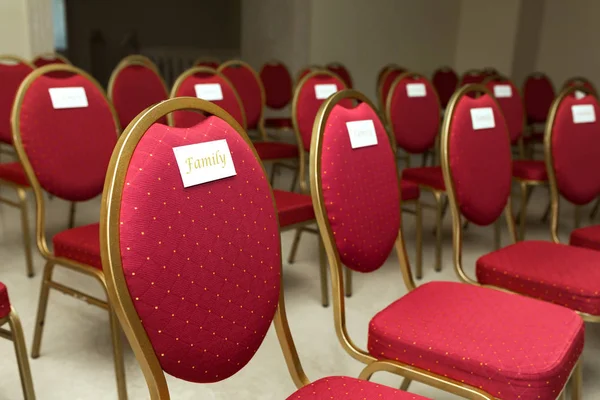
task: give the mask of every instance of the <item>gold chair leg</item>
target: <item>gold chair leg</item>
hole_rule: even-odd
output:
[[[75,224],[76,203],[77,202],[71,202],[70,206],[69,219],[69,227],[70,229],[74,228]]]
[[[600,197],[595,203],[591,212],[590,213],[589,217],[592,221],[595,218],[600,208]]]
[[[19,318],[14,309],[11,308],[11,311],[8,317],[8,320],[11,331],[19,371],[24,398],[26,400],[35,400],[35,395],[33,383],[30,370],[27,352],[22,326]]]
[[[581,207],[577,205],[575,205],[574,214],[574,221],[575,229],[577,229],[580,227],[581,221]]]
[[[435,231],[436,241],[435,258],[436,256],[435,269],[439,273],[442,269],[442,219],[443,209],[442,194],[437,191],[434,195],[436,202],[436,226]]]
[[[583,356],[581,356],[575,368],[571,377],[571,400],[581,400],[582,398],[583,371]]]
[[[275,179],[276,176],[279,170],[279,164],[277,163],[273,163],[272,166],[270,178],[270,183],[271,187],[274,187]]]
[[[500,249],[501,245],[501,222],[502,218],[500,218],[495,221],[494,226],[494,250],[496,250]]]
[[[410,385],[412,381],[408,378],[404,378],[400,387],[400,390],[404,391],[408,391]]]
[[[345,296],[347,297],[351,297],[352,295],[352,271],[349,267],[344,267],[345,273]]]
[[[423,272],[422,271],[422,257],[423,253],[422,246],[422,233],[423,229],[422,208],[420,201],[417,200],[415,208],[416,230],[416,239],[415,237],[416,245],[416,275],[417,279],[422,279]]]
[[[320,275],[321,291],[322,303],[323,307],[328,307],[329,303],[328,292],[327,267],[327,262],[326,258],[325,249],[320,237],[319,238],[319,253]]]
[[[49,284],[51,280],[55,264],[48,260],[44,268],[40,294],[35,327],[32,349],[32,358],[39,358],[41,343],[47,309],[50,288]]]
[[[527,186],[526,182],[520,182],[521,201],[521,205],[519,215],[519,238],[521,241],[525,239],[526,216],[526,211],[528,199]]]
[[[26,268],[28,277],[33,277],[34,273],[32,256],[31,241],[28,213],[28,208],[26,192],[23,188],[17,188],[17,193],[19,200],[19,206],[21,213],[22,230],[24,251],[25,251],[26,264]]]
[[[127,400],[127,388],[125,374],[125,370],[120,325],[118,319],[112,308],[109,308],[109,317],[110,321],[111,337],[113,344],[113,353],[118,393],[118,400]]]
[[[301,228],[296,229],[296,230],[290,253],[288,257],[288,263],[292,265],[295,261],[297,251],[301,235],[302,235],[303,229]]]

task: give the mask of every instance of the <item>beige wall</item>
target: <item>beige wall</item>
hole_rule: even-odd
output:
[[[52,18],[51,2],[48,0],[0,0],[0,54],[10,54],[20,56],[30,60],[37,54],[53,51]]]
[[[541,37],[543,18],[543,13],[545,6],[545,0],[527,0],[521,2],[521,6],[516,35],[516,40],[512,68],[512,77],[516,84],[520,86],[527,76],[536,70],[536,65]]]

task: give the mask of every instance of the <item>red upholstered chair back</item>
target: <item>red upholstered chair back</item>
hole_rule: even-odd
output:
[[[122,129],[124,128],[141,112],[148,107],[159,102],[166,100],[169,96],[166,85],[157,68],[149,59],[143,60],[137,60],[125,59],[119,63],[113,72],[110,78],[108,88],[108,95],[117,111]],[[161,123],[167,123],[165,118]]]
[[[482,83],[488,75],[483,71],[477,70],[467,70],[462,76],[459,84],[459,88],[465,85],[472,84]]]
[[[597,96],[597,92],[594,85],[593,85],[591,81],[586,78],[582,77],[574,77],[569,79],[568,79],[563,86],[563,89],[570,86],[581,86],[586,88],[593,94]]]
[[[220,65],[218,69],[233,85],[243,105],[246,119],[246,126],[248,130],[262,129],[263,123],[263,110],[266,99],[265,93],[260,78],[251,66],[241,61],[233,60]]]
[[[326,66],[326,69],[340,77],[344,82],[347,88],[353,88],[353,81],[351,75],[349,71],[343,64],[339,63],[331,63]]]
[[[511,151],[508,129],[500,108],[491,93],[483,85],[467,85],[456,92],[449,104],[444,122],[442,134],[442,164],[446,186],[449,190],[450,199],[468,220],[478,225],[490,225],[502,214],[510,196],[512,168]],[[472,97],[479,92],[482,96]]]
[[[458,82],[459,78],[455,71],[449,67],[441,67],[435,71],[432,78],[432,82],[438,94],[440,102],[442,108],[446,108],[447,105],[452,95],[458,86]]]
[[[16,98],[12,113],[13,139],[21,162],[33,187],[37,191],[41,188],[57,197],[70,201],[85,201],[95,197],[102,193],[104,180],[110,157],[117,140],[119,129],[116,113],[99,84],[85,72],[72,66],[55,64],[34,70],[23,83]],[[62,88],[79,88],[85,95],[87,106],[78,107],[85,101],[79,101],[80,97],[71,93],[65,96],[73,101],[77,108],[54,108],[49,91]],[[65,77],[58,78],[53,73],[59,73]]]
[[[0,55],[0,142],[11,144],[12,140],[10,116],[16,94],[20,85],[27,75],[33,71],[34,67],[25,61],[16,57]]]
[[[202,59],[195,60],[194,65],[196,67],[207,67],[209,68],[216,69],[219,67],[219,63],[217,60],[200,58]]]
[[[440,128],[440,106],[438,97],[432,84],[424,77],[418,74],[406,73],[399,76],[393,83],[389,94],[386,100],[386,119],[390,125],[398,146],[409,153],[420,154],[433,147]]]
[[[345,89],[343,81],[338,77],[327,71],[320,70],[311,72],[304,77],[298,84],[296,88],[292,104],[292,118],[294,129],[298,139],[298,143],[301,144],[304,151],[309,151],[315,118],[320,107],[326,98],[317,99],[317,92],[322,85],[335,85],[338,91]]]
[[[525,115],[522,97],[518,88],[512,81],[504,78],[498,77],[486,81],[485,85],[494,96],[499,104],[505,119],[510,134],[511,144],[515,145],[522,135],[524,129],[525,119]]]
[[[52,54],[46,54],[40,55],[33,59],[33,64],[37,67],[41,67],[52,64],[70,64],[70,62],[64,57],[58,54],[50,53]]]
[[[489,78],[494,77],[500,75],[499,71],[495,68],[493,67],[487,67],[482,70],[482,72],[486,78]]]
[[[391,88],[393,82],[401,75],[406,71],[405,69],[400,67],[395,66],[390,68],[382,74],[379,87],[378,88],[378,95],[380,107],[382,109],[384,109],[387,97]]]
[[[222,108],[236,119],[237,122],[244,127],[246,126],[244,110],[240,99],[232,83],[223,75],[216,70],[205,67],[195,67],[186,71],[180,75],[174,84],[171,93],[171,97],[198,97],[202,92],[202,85],[212,85],[219,84],[222,95],[222,100],[209,100]],[[185,111],[178,111],[169,116],[170,125],[178,127],[190,127],[204,120],[206,116],[200,113]]]
[[[263,168],[246,134],[233,118],[214,104],[194,98],[176,98],[157,105],[144,112],[136,124],[126,129],[111,159],[102,206],[101,240],[103,263],[111,300],[146,375],[153,399],[156,391],[168,391],[163,371],[176,378],[199,383],[217,382],[232,376],[250,361],[262,343],[274,317],[279,302],[281,275],[280,235],[272,193]],[[192,145],[224,142],[227,147],[222,153],[235,169],[235,175],[184,188],[181,169],[189,168],[185,157],[178,161],[173,150]],[[155,123],[157,117],[178,109],[197,110],[211,115],[190,128],[174,128]],[[198,149],[195,154],[204,154]]]
[[[300,69],[297,74],[295,84],[294,91],[302,79],[303,78],[311,72],[322,69],[322,67],[315,65],[309,65]]]
[[[523,89],[523,95],[528,123],[541,123],[546,121],[548,113],[555,96],[554,88],[548,76],[542,73],[534,73],[526,78]]]
[[[261,81],[265,90],[266,98],[266,105],[273,109],[281,109],[288,105],[291,100],[293,84],[291,75],[286,65],[279,61],[271,61],[263,65],[260,71],[260,75]]]
[[[565,88],[553,103],[548,122],[546,139],[549,152],[546,156],[547,167],[559,193],[567,200],[578,205],[585,205],[600,196],[600,158],[597,153],[600,146],[600,109],[597,99],[589,89],[574,86]],[[575,91],[586,93],[585,97],[577,99],[574,95]]]
[[[311,150],[311,193],[317,214],[322,215],[328,235],[323,235],[327,246],[331,245],[339,263],[359,272],[369,272],[379,269],[388,257],[398,237],[400,226],[400,195],[395,155],[385,128],[373,105],[360,93],[347,90],[334,95],[321,108],[315,124]],[[352,148],[350,132],[358,121],[368,127],[361,127],[363,133],[370,131],[370,145]],[[356,107],[347,107],[348,99],[345,95],[361,101]]]

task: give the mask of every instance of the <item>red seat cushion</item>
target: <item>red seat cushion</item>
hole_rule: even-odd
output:
[[[424,397],[410,393],[405,392],[386,386],[363,380],[347,377],[328,377],[316,381],[303,387],[287,398],[287,400],[293,400],[297,399],[306,400],[325,400],[334,399],[357,400],[369,400],[373,399],[382,400],[425,400]]]
[[[269,128],[289,128],[291,129],[293,127],[291,118],[287,117],[281,117],[277,118],[266,118],[265,121],[265,126]]]
[[[273,190],[276,206],[278,212],[280,228],[299,223],[309,221],[315,219],[314,209],[313,209],[311,196],[297,193],[279,190]]]
[[[411,168],[407,168],[402,171],[402,180],[408,180],[420,185],[428,186],[434,189],[439,190],[445,191],[445,186],[441,167],[438,166],[434,167],[427,167]]]
[[[254,146],[260,159],[263,160],[270,160],[290,158],[298,158],[298,149],[297,145],[290,144],[286,143],[270,142],[255,142]]]
[[[594,315],[600,315],[600,253],[592,250],[544,241],[522,241],[485,255],[476,262],[476,270],[478,281],[483,284],[489,284],[560,305],[576,310]]]
[[[10,312],[11,307],[6,286],[1,282],[0,283],[0,318],[3,318],[7,316]]]
[[[498,398],[529,400],[556,398],[563,387],[582,351],[584,340],[584,325],[582,319],[575,313],[565,308],[516,295],[477,286],[452,282],[431,282],[418,287],[377,314],[371,321],[369,328],[368,348],[372,355],[380,359],[396,360],[482,389]]]
[[[87,265],[101,269],[102,267],[100,248],[99,231],[99,224],[96,223],[62,231],[53,237],[54,252],[55,256],[64,258],[78,262]]]
[[[23,186],[30,186],[24,170],[22,166],[19,162],[12,162],[10,163],[4,163],[0,164],[0,179],[14,183]]]
[[[513,160],[513,177],[525,180],[543,181],[547,181],[548,179],[545,162],[540,160]]]
[[[401,191],[401,200],[405,201],[410,200],[414,200],[418,199],[420,195],[420,191],[419,186],[415,183],[411,181],[405,179],[401,179],[400,183]]]
[[[587,248],[596,250],[600,250],[600,225],[594,225],[576,229],[571,232],[570,239],[570,245],[575,246]]]

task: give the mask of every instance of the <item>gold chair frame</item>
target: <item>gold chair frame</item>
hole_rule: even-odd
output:
[[[460,280],[465,283],[474,285],[487,287],[523,296],[525,295],[507,290],[507,289],[490,285],[482,285],[475,279],[468,276],[463,267],[462,262],[462,245],[463,228],[460,211],[456,199],[453,179],[449,163],[449,143],[450,129],[456,106],[460,98],[469,93],[481,93],[489,95],[496,104],[499,110],[502,110],[493,95],[487,88],[481,84],[470,84],[462,87],[453,95],[449,103],[449,108],[445,118],[442,131],[441,152],[441,159],[451,212],[452,218],[453,244],[453,263],[457,274]],[[581,399],[582,387],[582,355],[573,370],[570,379],[572,387],[571,390],[571,399],[576,400]],[[509,199],[504,210],[504,214],[512,244],[517,243],[517,231],[515,222],[513,216],[511,200]],[[587,322],[600,322],[600,316],[593,316],[589,314],[579,312],[574,310]],[[497,225],[501,218],[500,216],[494,225]],[[564,389],[561,395],[564,395]]]
[[[38,59],[49,59],[51,58],[60,60],[67,65],[72,65],[71,61],[69,59],[62,55],[58,53],[52,52],[46,52],[48,53],[44,53],[36,55],[32,60],[31,64],[35,64],[33,63]]]
[[[337,336],[343,348],[350,356],[366,365],[358,377],[369,381],[373,374],[377,372],[389,372],[405,378],[401,389],[407,389],[411,381],[416,381],[468,399],[487,400],[494,400],[494,396],[480,389],[395,360],[380,360],[372,356],[368,351],[357,346],[347,331],[344,292],[344,281],[342,277],[342,265],[325,208],[320,176],[323,135],[327,120],[335,105],[343,99],[352,99],[366,103],[379,115],[375,106],[366,96],[354,90],[344,90],[329,97],[321,107],[314,124],[311,147],[317,150],[310,153],[310,181],[312,198],[319,226],[327,233],[322,236],[329,263],[334,296],[334,323]],[[416,288],[405,247],[402,227],[400,227],[395,243],[395,248],[399,262],[404,285],[409,292]],[[393,148],[394,138],[386,128],[389,147]],[[397,179],[400,183],[400,177],[396,168]]]
[[[49,249],[45,233],[46,221],[46,211],[44,191],[37,178],[22,143],[20,135],[20,111],[26,92],[34,81],[41,76],[53,72],[67,72],[80,75],[89,80],[105,97],[116,127],[115,136],[119,135],[119,122],[115,111],[99,83],[90,75],[74,66],[62,64],[53,64],[35,69],[23,82],[17,94],[11,117],[14,145],[34,193],[36,201],[36,242],[41,255],[46,259],[41,286],[32,350],[32,358],[39,358],[41,343],[47,308],[50,288],[108,311],[110,323],[118,396],[119,400],[127,400],[127,394],[124,363],[119,324],[113,308],[109,302],[60,283],[53,280],[52,276],[55,266],[60,266],[93,278],[98,282],[108,296],[105,277],[103,271],[97,268],[65,258],[55,256]]]
[[[225,121],[237,132],[250,147],[266,175],[263,165],[255,151],[249,138],[237,121],[221,108],[213,103],[192,97],[180,97],[162,102],[149,108],[139,115],[128,127],[121,136],[111,159],[104,188],[101,212],[101,246],[104,271],[107,281],[109,297],[139,363],[144,374],[152,400],[170,400],[168,386],[163,371],[133,304],[123,273],[120,246],[120,212],[122,193],[128,166],[136,146],[149,127],[162,117],[175,111],[184,110],[208,113]],[[275,328],[289,372],[296,387],[301,388],[310,383],[303,369],[290,331],[285,308],[282,273],[282,283],[278,306],[274,319]],[[271,191],[274,210],[276,208],[273,196]]]
[[[220,62],[218,58],[214,57],[206,56],[208,57],[199,57],[195,59],[192,65],[192,67],[201,66],[200,63],[213,62],[217,64],[218,66],[220,63]]]
[[[331,62],[325,65],[325,69],[329,70],[330,66],[332,68],[341,68],[345,69],[348,74],[353,85],[355,84],[354,79],[351,72],[350,71],[343,63],[336,61],[332,62]],[[344,82],[346,85],[347,87],[347,84],[348,83]]]
[[[566,80],[563,85],[561,90],[563,90],[567,87],[571,86],[575,86],[579,87],[587,84],[588,85],[592,88],[591,93],[592,94],[597,97],[598,92],[594,84],[588,79],[582,76],[575,76]]]
[[[407,69],[395,63],[390,63],[381,68],[378,73],[378,79],[376,85],[376,91],[377,101],[379,106],[379,110],[386,110],[386,102],[387,98],[384,98],[383,93],[383,85],[388,75],[393,71],[398,70],[407,72]],[[390,90],[391,92],[391,85]]]
[[[295,93],[303,77],[300,75],[306,71],[308,71],[307,74],[311,72],[317,71],[321,71],[326,70],[323,66],[315,64],[310,64],[304,66],[298,70],[294,79],[293,89],[293,93]]]

